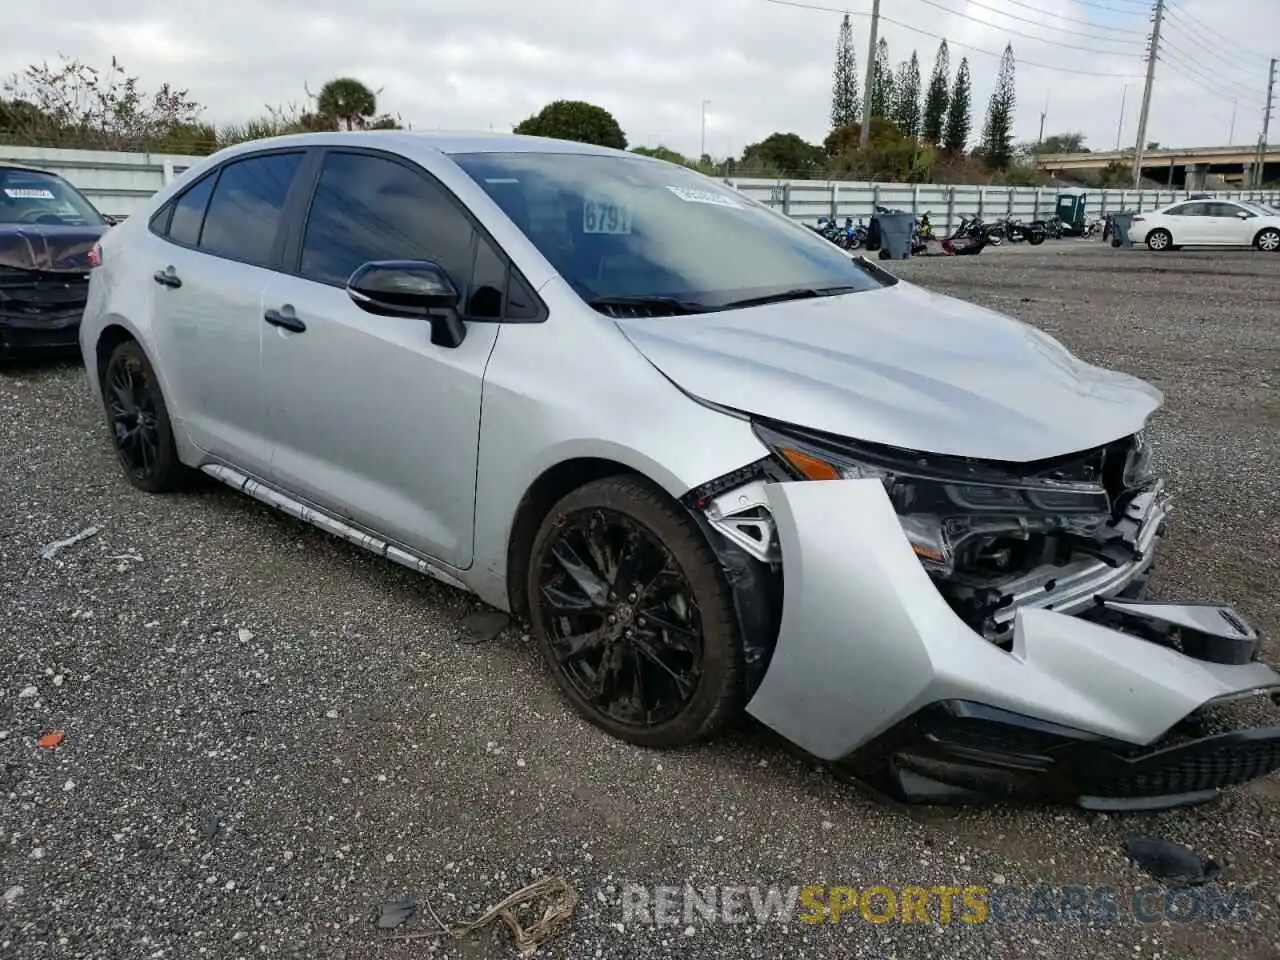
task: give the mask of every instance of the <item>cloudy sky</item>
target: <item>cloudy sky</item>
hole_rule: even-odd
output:
[[[827,130],[832,68],[841,10],[852,14],[860,72],[865,70],[870,0],[622,0],[164,0],[110,0],[65,4],[10,3],[0,40],[0,73],[7,76],[29,64],[65,55],[105,66],[113,55],[149,88],[166,81],[188,89],[214,123],[244,120],[272,104],[299,102],[334,75],[353,75],[380,91],[379,106],[418,128],[506,130],[553,98],[587,99],[613,111],[633,145],[660,143],[691,154],[699,149],[705,105],[706,149],[715,156],[738,154],[745,145],[781,129],[819,142]],[[1002,48],[1011,41],[1017,58],[1017,139],[1035,139],[1042,110],[1047,110],[1045,132],[1082,131],[1093,149],[1113,149],[1124,103],[1122,145],[1132,146],[1140,104],[1150,5],[1144,0],[887,0],[881,29],[895,64],[916,49],[927,77],[941,36],[951,41],[953,66],[967,54],[974,77],[976,136]],[[1178,145],[1218,145],[1233,139],[1255,143],[1261,124],[1269,57],[1280,55],[1280,0],[1169,0],[1164,35],[1167,53],[1158,67],[1147,139]]]

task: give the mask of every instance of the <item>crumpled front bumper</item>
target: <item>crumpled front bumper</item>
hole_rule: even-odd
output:
[[[982,770],[1093,806],[1159,807],[1207,799],[1219,789],[1280,768],[1280,727],[1171,744],[1170,731],[1205,706],[1280,688],[1280,676],[1263,662],[1219,663],[1193,658],[1168,646],[1082,618],[1031,607],[1016,612],[1012,649],[1007,651],[974,632],[950,609],[911,549],[879,480],[772,483],[766,487],[782,555],[785,597],[777,643],[765,676],[746,707],[750,714],[814,756],[831,761],[874,759],[899,794],[939,792],[938,784],[965,784]]]

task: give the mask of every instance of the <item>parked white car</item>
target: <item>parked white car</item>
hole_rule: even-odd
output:
[[[1280,213],[1248,201],[1212,199],[1199,199],[1175,203],[1156,211],[1134,215],[1129,237],[1135,244],[1144,243],[1153,251],[1167,251],[1183,246],[1221,246],[1254,247],[1267,252],[1280,252]]]

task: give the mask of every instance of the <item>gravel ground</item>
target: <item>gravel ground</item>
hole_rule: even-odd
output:
[[[391,941],[370,923],[380,903],[409,894],[428,901],[445,923],[467,919],[538,875],[563,874],[582,897],[572,921],[539,952],[550,957],[1156,957],[1241,958],[1279,955],[1280,780],[1272,776],[1194,810],[1118,818],[1052,808],[898,809],[796,757],[752,727],[694,751],[660,754],[623,746],[588,727],[565,708],[528,641],[512,631],[485,645],[460,644],[460,619],[477,608],[467,597],[369,556],[213,485],[160,500],[131,490],[120,477],[76,364],[42,364],[0,372],[0,865],[0,958],[305,957],[317,960],[512,955],[502,924],[460,940]],[[1042,248],[894,264],[903,277],[1032,320],[1085,357],[1144,376],[1168,394],[1155,431],[1179,507],[1156,586],[1160,594],[1229,599],[1273,637],[1280,634],[1276,557],[1280,556],[1276,303],[1280,301],[1280,256],[1123,253],[1067,241]],[[624,925],[615,892],[622,883],[830,885],[1115,885],[1121,901],[1148,880],[1126,861],[1120,845],[1131,830],[1188,842],[1225,862],[1223,881],[1250,890],[1250,922],[866,924],[854,914],[839,925]],[[46,562],[37,558],[41,546],[93,524],[101,531]],[[38,749],[37,736],[65,730],[59,749]],[[422,912],[403,929],[430,929]]]

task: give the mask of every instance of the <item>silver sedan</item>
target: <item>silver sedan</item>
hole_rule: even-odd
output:
[[[1031,793],[1108,809],[1192,802],[1280,766],[1280,731],[1252,729],[1188,739],[1183,726],[1230,701],[1280,688],[1280,677],[1258,659],[1258,636],[1229,606],[1144,603],[1141,596],[1169,511],[1143,432],[1162,395],[1141,381],[1082,362],[1051,337],[1008,317],[914,287],[724,184],[665,161],[537,137],[382,132],[299,135],[231,147],[190,170],[99,243],[80,338],[89,377],[128,482],[155,493],[174,491],[197,470],[294,516],[526,619],[564,696],[597,727],[640,746],[673,747],[705,737],[748,713],[819,758],[841,762],[910,800],[1016,785]]]

